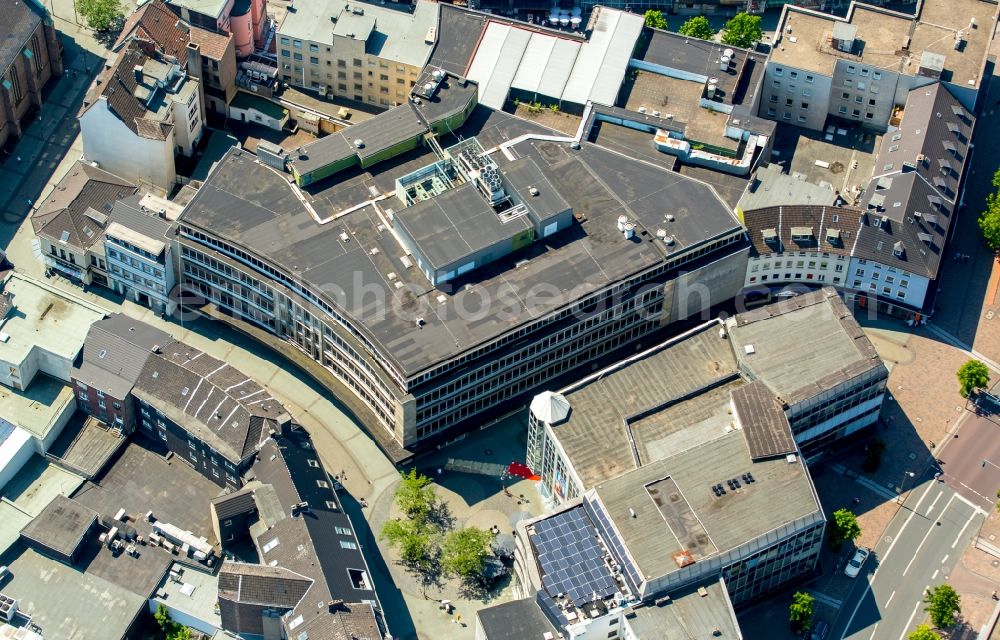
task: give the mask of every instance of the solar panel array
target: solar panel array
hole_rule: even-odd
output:
[[[610,523],[610,517],[600,505],[590,500],[584,500],[584,506],[606,543],[610,545],[612,554],[623,569],[626,581],[634,592],[638,592],[639,586],[643,581],[637,569],[632,563],[625,551],[623,542],[612,527]]]
[[[595,593],[598,599],[608,598],[617,592],[617,586],[602,558],[602,551],[597,542],[596,533],[582,509],[575,508],[534,524],[535,534],[532,539],[537,552],[537,558],[543,572],[542,583],[550,595],[565,594],[578,607],[593,601]]]

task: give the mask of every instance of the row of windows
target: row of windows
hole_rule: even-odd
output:
[[[799,72],[794,70],[789,70],[789,78],[793,80],[797,79],[799,75]],[[775,76],[784,76],[784,69],[781,67],[775,67],[774,72]],[[805,74],[804,77],[805,81],[809,83],[814,83],[814,76],[810,74]]]
[[[158,261],[159,257],[128,242],[119,238],[111,236],[106,236],[106,241],[119,246],[133,253],[141,256],[153,261]],[[117,257],[118,253],[114,249],[107,251],[108,257]]]
[[[107,256],[112,259],[117,260],[120,264],[129,266],[146,274],[153,275],[157,278],[162,279],[164,274],[163,270],[152,266],[146,263],[140,261],[133,257],[121,253],[112,248],[107,248]]]
[[[561,373],[593,360],[625,344],[633,341],[655,330],[658,326],[658,322],[646,322],[638,325],[628,330],[614,334],[602,344],[595,345],[574,355],[559,360],[530,375],[518,379],[487,396],[460,406],[449,414],[437,418],[417,428],[418,438],[423,438],[484,410],[531,389]]]
[[[267,275],[320,308],[340,325],[351,333],[378,362],[387,373],[398,383],[401,388],[405,388],[402,376],[381,354],[362,332],[330,305],[321,299],[307,287],[297,283],[269,264],[225,242],[189,227],[182,225],[180,229],[182,235],[205,244]]]

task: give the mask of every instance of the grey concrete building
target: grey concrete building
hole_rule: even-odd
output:
[[[530,405],[527,463],[541,478],[538,490],[554,504],[579,498],[596,486],[709,438],[717,438],[757,420],[785,421],[806,456],[821,451],[824,445],[875,423],[883,398],[888,373],[850,312],[831,287],[776,304],[739,314],[723,322],[712,321],[589,376],[557,392],[547,391],[535,397]]]

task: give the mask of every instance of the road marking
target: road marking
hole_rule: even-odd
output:
[[[905,576],[919,554],[920,550],[932,531],[935,531],[935,526],[931,525],[928,529],[925,535],[921,541],[906,567],[902,575]],[[941,515],[943,515],[948,509],[951,503],[954,499],[954,493],[942,510]],[[928,516],[930,515],[930,511],[928,511]]]
[[[932,511],[938,500],[943,494],[943,492],[938,494],[932,502],[927,511],[925,515],[929,516],[931,511]]]
[[[869,640],[874,640],[877,632],[877,630],[879,623],[876,623],[873,629],[871,636],[869,636]]]
[[[886,603],[885,607],[888,608],[888,607],[896,593],[895,589],[890,595]]]
[[[952,545],[951,548],[954,550],[963,535],[965,530],[971,522],[976,516],[978,512],[974,512],[966,521]]]
[[[942,564],[946,562],[950,554],[946,554],[942,560],[941,562]]]
[[[905,639],[909,632],[911,623],[919,608],[922,603],[918,601],[915,606],[912,614],[908,619],[903,631],[899,638],[901,640],[905,640]]]
[[[897,542],[902,536],[903,532],[915,514],[915,510],[910,512],[896,536],[886,551],[885,555],[879,558],[879,565],[867,581],[863,592],[857,602],[844,628],[844,631],[841,636],[841,640],[845,637],[866,595],[871,589],[871,583],[872,583]],[[917,503],[916,508],[920,506],[929,491],[936,483],[927,483],[927,486]]]
[[[939,569],[936,569],[932,575],[932,580],[936,580],[937,577],[939,572]]]
[[[991,499],[965,484],[964,482],[958,481],[960,485],[972,492],[981,498],[986,502],[993,506],[994,500]],[[973,507],[977,509],[982,509],[967,499],[963,497],[962,499],[968,504]]]

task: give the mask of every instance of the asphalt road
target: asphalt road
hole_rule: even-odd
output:
[[[952,440],[940,455],[941,465],[944,480],[960,494],[971,502],[986,510],[993,508],[1000,485],[1000,417],[994,416],[990,419],[985,417],[970,416],[959,431],[959,437]]]
[[[946,484],[925,477],[922,484],[913,490],[877,545],[840,610],[840,614],[834,623],[831,637],[853,640],[902,640],[925,616],[922,600],[925,590],[945,582],[970,540],[981,524],[984,514]]]

